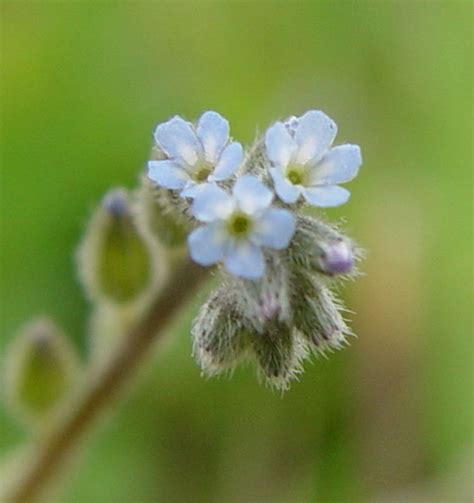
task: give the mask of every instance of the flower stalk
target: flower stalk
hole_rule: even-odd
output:
[[[251,360],[264,383],[284,391],[303,369],[302,362],[312,355],[343,347],[351,331],[342,316],[343,307],[330,288],[337,281],[354,277],[361,253],[357,246],[336,228],[304,212],[304,204],[328,209],[348,201],[350,192],[338,185],[354,179],[363,160],[358,145],[332,146],[337,130],[336,124],[322,112],[314,111],[273,124],[245,155],[242,145],[232,140],[228,121],[215,112],[205,112],[195,124],[176,116],[155,128],[155,143],[139,190],[111,189],[91,219],[78,254],[79,276],[94,308],[91,324],[91,347],[89,365],[62,410],[32,446],[30,454],[2,501],[17,503],[36,501],[75,453],[82,438],[105,409],[121,394],[161,337],[167,325],[205,278],[204,267],[215,266],[220,284],[203,305],[192,325],[193,353],[204,374],[213,375],[234,369],[240,363]],[[44,343],[38,345],[31,364],[14,367],[28,370],[26,384],[38,381],[30,378],[31,369],[49,379]],[[190,260],[182,254],[186,242]]]
[[[140,363],[152,352],[156,342],[160,340],[165,329],[177,313],[190,298],[205,278],[205,270],[185,259],[176,264],[167,285],[152,303],[143,317],[128,334],[122,344],[101,372],[96,374],[93,379],[83,379],[87,386],[78,395],[76,403],[70,409],[69,413],[59,420],[44,439],[38,443],[31,456],[24,464],[24,471],[18,478],[15,484],[1,500],[10,503],[23,503],[37,501],[57,473],[72,456],[81,440],[104,410],[117,398],[140,367]]]

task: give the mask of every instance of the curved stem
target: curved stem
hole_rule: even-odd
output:
[[[169,280],[168,285],[158,296],[142,318],[126,337],[124,344],[119,347],[115,355],[96,378],[92,380],[69,415],[59,423],[33,453],[32,459],[26,461],[25,470],[10,494],[6,496],[6,501],[14,503],[24,503],[37,500],[48,484],[62,467],[84,434],[91,426],[94,420],[117,395],[137,369],[140,363],[163,333],[163,330],[179,309],[191,296],[206,275],[203,269],[187,261],[175,269]]]

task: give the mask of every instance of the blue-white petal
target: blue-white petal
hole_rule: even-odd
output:
[[[265,143],[267,154],[269,159],[275,166],[286,167],[290,161],[291,158],[296,149],[296,145],[288,130],[282,122],[277,122],[267,130],[265,137]]]
[[[201,265],[208,266],[217,263],[223,259],[228,242],[227,237],[221,226],[214,223],[206,226],[200,227],[192,232],[188,237],[188,247],[192,260]]]
[[[332,144],[337,133],[337,125],[327,115],[320,111],[313,110],[306,113],[300,118],[295,134],[295,138],[298,148],[295,161],[300,164],[305,164],[311,160],[315,162],[320,159]]]
[[[287,204],[291,204],[295,202],[299,197],[301,193],[301,187],[293,184],[287,179],[279,168],[270,168],[270,173],[272,177],[274,183],[275,191],[280,199]]]
[[[310,205],[321,207],[333,207],[341,205],[347,202],[350,196],[350,192],[347,190],[341,187],[333,185],[328,185],[326,186],[303,188],[303,196]]]
[[[192,181],[189,181],[180,194],[182,197],[189,198],[194,198],[203,190],[210,184],[206,183],[197,183],[191,180]]]
[[[214,172],[209,177],[209,181],[221,181],[227,179],[235,173],[241,164],[243,157],[243,150],[241,144],[237,142],[233,142],[224,148],[221,154]]]
[[[233,195],[239,208],[244,212],[250,215],[253,215],[269,207],[273,199],[273,192],[255,177],[251,175],[244,175],[238,179],[233,188]]]
[[[208,184],[205,188],[199,191],[193,202],[191,210],[194,217],[203,222],[211,222],[217,220],[224,220],[230,216],[235,206],[232,197],[223,189],[213,184]]]
[[[284,122],[284,124],[293,136],[295,134],[297,127],[299,123],[299,118],[295,116],[289,116]]]
[[[206,160],[213,164],[216,164],[222,151],[227,143],[229,136],[229,122],[216,112],[212,111],[203,113],[198,122],[197,129],[197,135],[204,149]]]
[[[280,250],[287,248],[295,232],[295,219],[292,213],[287,210],[276,208],[269,208],[255,223],[254,229],[251,238],[252,242],[255,244]]]
[[[182,189],[190,179],[188,174],[177,162],[167,160],[148,161],[148,178],[155,182],[160,186],[169,189]]]
[[[310,185],[332,185],[347,182],[356,177],[360,166],[362,163],[361,151],[358,145],[345,144],[331,149],[316,165],[311,168],[311,180]]]
[[[224,261],[224,265],[229,272],[236,276],[254,280],[261,277],[265,269],[265,260],[261,249],[257,246],[247,241],[236,241],[234,245],[228,248]]]
[[[179,160],[192,167],[197,161],[202,149],[199,141],[191,125],[180,117],[176,116],[168,121],[157,126],[154,135],[156,141],[158,145],[170,158]]]

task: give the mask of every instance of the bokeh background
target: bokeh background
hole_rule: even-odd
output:
[[[146,161],[154,125],[177,113],[193,119],[206,109],[217,109],[231,121],[233,135],[246,143],[277,118],[319,107],[339,124],[338,141],[361,144],[365,163],[358,178],[349,185],[353,195],[348,205],[326,212],[331,219],[346,218],[348,231],[369,251],[362,277],[342,290],[359,337],[344,351],[315,361],[284,396],[258,385],[252,369],[238,370],[232,379],[204,380],[190,355],[189,324],[200,299],[184,313],[130,395],[96,431],[61,500],[66,503],[151,502],[277,502],[413,501],[448,502],[469,501],[473,471],[472,216],[472,33],[473,9],[471,2],[349,2],[83,2],[1,1],[1,291],[0,348],[1,354],[19,326],[34,315],[48,313],[68,332],[79,350],[85,356],[88,307],[76,278],[73,255],[88,217],[103,193],[111,186],[133,187]],[[2,407],[0,411],[0,451],[6,455],[28,435]]]

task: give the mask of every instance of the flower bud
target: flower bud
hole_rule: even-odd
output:
[[[334,228],[320,221],[310,217],[305,216],[298,218],[296,230],[292,245],[289,251],[290,258],[294,264],[301,266],[310,271],[317,271],[326,275],[331,276],[342,274],[347,274],[353,271],[355,263],[358,257],[358,252],[355,248],[353,243]]]
[[[346,343],[346,336],[350,334],[350,330],[344,321],[339,311],[340,307],[333,293],[326,287],[317,282],[316,278],[307,274],[301,274],[298,278],[298,287],[295,293],[293,301],[294,313],[294,324],[297,329],[305,338],[314,352],[323,352],[329,349],[339,349]]]
[[[6,364],[6,386],[7,400],[13,411],[27,422],[34,424],[43,423],[57,411],[65,398],[69,395],[77,377],[79,366],[79,361],[77,355],[62,332],[48,319],[38,319],[25,326],[14,340],[7,355]]]
[[[92,299],[98,301],[104,301],[118,305],[128,304],[137,301],[156,289],[163,281],[164,269],[164,257],[158,242],[150,237],[137,226],[128,193],[123,189],[114,189],[107,194],[93,216],[85,236],[78,256],[81,278]]]
[[[232,368],[241,361],[246,354],[249,343],[249,331],[243,319],[236,310],[234,302],[228,290],[221,288],[213,293],[202,307],[193,323],[192,331],[193,345],[193,354],[205,374],[213,375]]]
[[[239,310],[245,318],[249,320],[258,332],[263,332],[268,323],[276,321],[286,322],[291,319],[290,286],[289,271],[287,265],[278,252],[266,250],[266,268],[262,277],[258,282],[245,280],[233,277],[229,277],[227,281],[227,288],[234,291],[234,296],[239,306]]]
[[[138,210],[137,214],[140,224],[161,241],[165,245],[172,248],[184,245],[190,228],[190,223],[186,215],[189,206],[184,199],[169,191],[162,189],[154,185],[148,178],[143,177],[139,191],[137,201]]]
[[[301,342],[293,329],[286,324],[280,322],[276,322],[268,325],[265,332],[256,334],[253,338],[253,346],[258,366],[260,376],[270,385],[282,390],[287,389],[291,380],[302,370],[301,363],[302,359],[306,356],[306,348]]]
[[[319,270],[329,275],[342,274],[348,273],[352,270],[354,263],[354,256],[351,243],[347,239],[341,238],[340,239],[332,242],[323,242],[319,243],[321,250],[321,255],[314,260]]]

